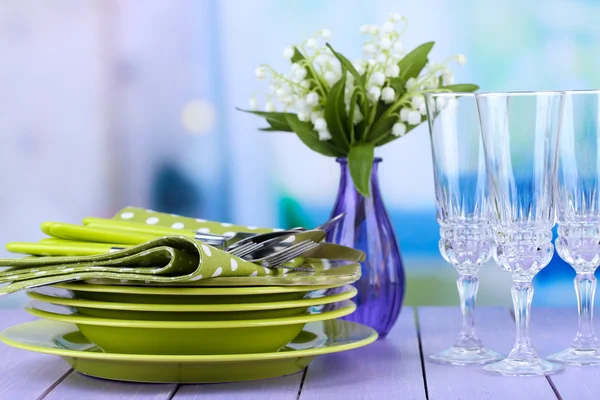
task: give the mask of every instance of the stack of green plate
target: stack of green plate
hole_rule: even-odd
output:
[[[96,377],[130,381],[191,383],[237,381],[281,376],[301,371],[315,356],[361,347],[375,341],[377,333],[368,327],[337,319],[353,312],[356,307],[351,300],[358,292],[350,284],[360,276],[360,264],[348,264],[332,275],[332,269],[304,277],[253,277],[254,286],[236,285],[236,278],[216,278],[193,287],[133,286],[102,282],[66,283],[31,290],[27,293],[33,300],[27,307],[27,312],[44,319],[8,328],[0,338],[7,344],[29,350],[61,356],[79,372]],[[273,285],[282,279],[299,279],[308,285]],[[323,275],[329,276],[329,285],[323,285]]]

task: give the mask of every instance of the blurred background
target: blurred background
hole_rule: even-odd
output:
[[[327,219],[334,203],[339,177],[337,162],[308,150],[293,134],[257,131],[265,123],[260,118],[236,111],[236,107],[246,108],[252,92],[265,86],[254,77],[254,67],[265,62],[280,70],[289,68],[281,55],[284,47],[304,41],[320,28],[330,28],[335,48],[352,59],[361,56],[362,38],[357,30],[361,24],[383,24],[391,11],[406,15],[410,23],[403,39],[407,50],[427,41],[437,41],[430,58],[434,62],[462,52],[469,60],[465,67],[452,66],[458,83],[476,83],[484,90],[530,90],[599,88],[600,84],[600,28],[595,17],[600,14],[600,2],[593,0],[460,0],[424,0],[408,2],[385,0],[57,0],[42,2],[31,0],[0,0],[0,187],[0,242],[40,240],[39,224],[45,220],[78,223],[86,216],[109,217],[128,204],[172,213],[259,226],[313,226]],[[454,270],[439,256],[430,150],[427,128],[424,124],[405,137],[379,149],[381,189],[400,243],[408,278],[407,304],[458,304]],[[571,268],[557,258],[536,278],[535,305],[575,305]],[[509,275],[493,264],[481,271],[480,305],[510,305]],[[19,293],[2,299],[0,305],[5,306],[26,301]],[[0,256],[9,256],[2,248]]]

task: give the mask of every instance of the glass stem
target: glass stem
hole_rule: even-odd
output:
[[[481,348],[481,341],[477,336],[475,330],[474,312],[475,308],[475,303],[479,284],[479,280],[476,275],[468,275],[460,274],[457,280],[457,285],[459,293],[462,315],[463,318],[462,329],[459,336],[455,342],[455,347],[473,350]]]
[[[514,314],[516,325],[516,341],[514,347],[507,358],[519,361],[530,361],[538,357],[537,353],[531,343],[529,330],[530,312],[534,290],[531,282],[514,282],[511,290],[514,308]]]
[[[578,350],[595,350],[598,346],[597,340],[594,333],[593,326],[593,309],[596,285],[596,279],[593,273],[577,273],[574,283],[578,302],[579,321],[577,334],[571,346]]]

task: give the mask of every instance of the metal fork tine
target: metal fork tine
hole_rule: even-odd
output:
[[[289,252],[283,256],[278,258],[274,260],[267,260],[262,262],[261,265],[268,267],[272,267],[283,264],[301,255],[307,251],[313,248],[318,244],[312,242],[298,248],[294,251]]]
[[[248,243],[244,245],[243,245],[238,248],[234,249],[230,254],[240,257],[242,257],[264,246],[260,243],[256,244],[257,243]]]
[[[284,263],[302,254],[317,244],[311,240],[307,240],[299,243],[287,249],[279,254],[272,256],[274,257],[267,258],[261,262],[261,266],[262,265],[267,267],[271,265],[275,265]]]
[[[263,247],[263,244],[261,243],[257,243],[259,244],[252,244],[248,246],[245,250],[240,253],[242,254],[235,254],[239,257],[243,257]]]

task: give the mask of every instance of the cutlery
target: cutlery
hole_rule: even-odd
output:
[[[304,240],[290,246],[282,250],[274,252],[264,257],[258,258],[246,257],[245,260],[259,264],[264,267],[271,268],[288,268],[281,265],[292,260],[320,245],[312,240]],[[312,268],[294,267],[291,270],[313,271]]]
[[[24,242],[11,242],[6,245],[6,249],[12,253],[27,254],[42,256],[83,256],[103,254],[120,250],[130,247],[130,245],[114,244],[87,242],[82,242],[58,239],[47,239],[38,243]]]

